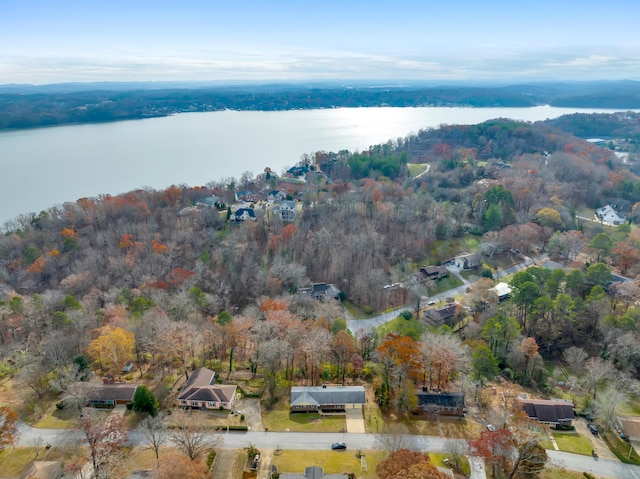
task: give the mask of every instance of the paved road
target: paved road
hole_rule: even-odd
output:
[[[348,329],[355,335],[359,333],[370,333],[376,328],[398,317],[399,313],[404,310],[415,311],[415,305],[409,304],[389,312],[376,317],[365,319],[349,319],[346,321]],[[508,268],[496,271],[494,275],[497,279],[510,275],[534,265],[549,260],[548,256],[543,254],[533,258],[525,256],[521,262]],[[461,278],[464,284],[455,288],[430,297],[429,299],[438,302],[445,300],[448,297],[452,297],[463,294],[473,284],[463,278],[456,272],[456,268],[451,268],[450,271],[457,276]]]
[[[332,442],[346,442],[350,450],[377,448],[379,441],[378,436],[373,434],[326,433],[248,432],[231,432],[221,434],[221,448],[230,449],[244,448],[253,443],[258,448],[270,449],[277,448],[301,450],[329,450]],[[604,459],[596,459],[586,456],[547,450],[552,465],[580,472],[589,472],[600,476],[619,479],[640,479],[640,467]],[[27,446],[46,443],[60,445],[71,444],[82,439],[82,434],[75,430],[39,429],[32,428],[23,423],[19,423],[20,439],[18,446]],[[406,435],[405,442],[408,448],[415,450],[443,453],[447,451],[449,443],[462,440],[430,436]],[[473,460],[471,464],[475,464],[473,478],[484,478],[484,468],[481,462]],[[138,445],[143,442],[142,434],[137,431],[130,431],[130,445]]]

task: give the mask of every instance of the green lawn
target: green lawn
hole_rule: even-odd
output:
[[[278,468],[278,472],[299,473],[303,473],[305,468],[309,466],[318,466],[323,467],[325,474],[353,473],[360,479],[376,479],[375,469],[378,463],[386,457],[386,453],[379,451],[364,451],[365,455],[366,471],[361,471],[361,459],[356,457],[356,451],[348,449],[344,451],[301,451],[283,450],[281,455],[274,455],[272,461]]]
[[[601,435],[611,450],[621,462],[631,464],[640,465],[640,458],[634,449],[630,445],[630,444],[624,441],[616,434],[609,431],[604,431]]]
[[[462,285],[462,283],[455,275],[451,274],[449,276],[438,280],[428,282],[427,287],[429,295],[433,295],[441,293],[452,289]]]
[[[573,471],[569,471],[564,469],[547,467],[541,473],[536,476],[537,479],[586,479],[582,472]],[[599,475],[595,477],[600,477]]]
[[[7,449],[1,452],[0,453],[0,477],[19,477],[29,464],[36,456],[36,451],[32,448],[17,448],[13,449]]]
[[[407,166],[409,171],[409,175],[413,178],[421,174],[427,170],[428,166],[427,164],[422,164],[408,163]]]
[[[591,456],[592,451],[592,447],[590,443],[586,438],[575,432],[558,432],[554,431],[553,435],[560,450],[566,452]]]
[[[271,431],[311,432],[338,432],[346,430],[346,423],[345,416],[329,416],[323,417],[316,413],[300,413],[290,414],[287,406],[272,411],[262,410],[262,422],[264,427]]]
[[[47,429],[62,429],[75,428],[79,412],[76,408],[58,409],[54,406],[46,412],[42,418],[32,425],[33,427]]]

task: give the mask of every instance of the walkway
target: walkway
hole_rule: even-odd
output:
[[[355,405],[355,407],[350,408],[346,408],[346,428],[348,433],[360,433],[364,434],[366,432],[363,413],[363,409],[362,405]]]

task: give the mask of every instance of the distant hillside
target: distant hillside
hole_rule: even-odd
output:
[[[605,82],[514,85],[510,86],[427,86],[415,84],[404,86],[315,84],[307,85],[293,84],[204,86],[200,84],[128,83],[65,84],[45,86],[11,85],[0,86],[0,129],[15,129],[74,123],[104,122],[165,116],[182,112],[198,112],[226,110],[259,110],[263,111],[347,107],[377,107],[381,106],[404,107],[439,106],[498,107],[530,107],[543,104],[576,108],[640,109],[640,82],[620,82]]]

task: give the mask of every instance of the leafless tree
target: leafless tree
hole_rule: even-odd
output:
[[[124,427],[122,418],[117,415],[110,415],[106,417],[98,412],[90,410],[86,410],[80,418],[78,422],[79,428],[84,433],[88,446],[88,453],[94,469],[94,473],[96,478],[100,479],[109,477],[109,471],[111,466],[118,461],[122,454],[121,448],[125,443],[127,439],[127,433]]]
[[[206,454],[209,450],[217,446],[221,439],[209,429],[198,416],[198,412],[186,411],[180,410],[171,415],[171,421],[173,427],[168,435],[170,439],[176,446],[179,450],[189,457],[192,461],[200,458]]]
[[[401,423],[385,423],[380,434],[375,437],[376,448],[386,451],[393,452],[397,451],[401,449],[406,449],[408,444],[407,437],[409,432],[407,426]]]
[[[169,436],[168,431],[165,427],[163,419],[158,416],[154,417],[148,416],[141,424],[139,429],[142,433],[146,447],[154,452],[158,469],[160,466],[159,455],[161,447],[165,445],[169,440]]]
[[[563,358],[571,368],[577,371],[584,368],[586,359],[588,358],[588,354],[583,349],[579,347],[572,346],[563,351]]]

